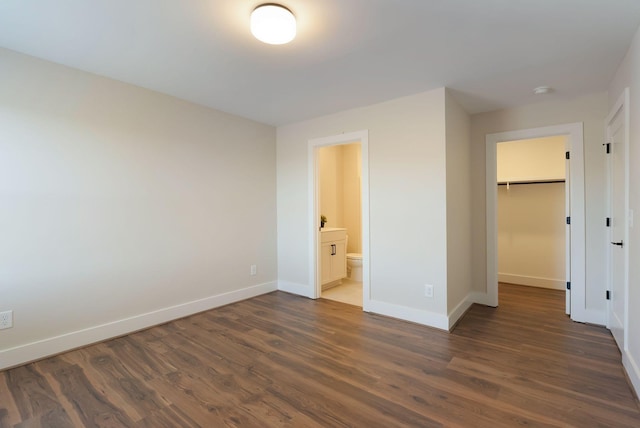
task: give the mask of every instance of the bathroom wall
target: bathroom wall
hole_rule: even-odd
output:
[[[498,280],[503,282],[563,290],[566,286],[565,265],[565,241],[566,237],[565,208],[565,182],[558,183],[514,184],[509,186],[499,185],[497,191],[497,208]],[[544,180],[565,180],[565,150],[567,139],[566,135],[553,137],[498,143],[497,148],[497,183]]]
[[[320,148],[318,152],[319,192],[320,210],[328,219],[327,227],[346,227],[349,238],[347,252],[361,253],[361,151],[360,144],[345,144]]]
[[[326,227],[344,227],[343,214],[344,210],[342,205],[344,184],[343,179],[343,159],[341,146],[328,146],[320,149],[318,153],[319,189],[319,204],[320,212],[327,217],[327,222]]]
[[[275,128],[154,92],[2,49],[0,51],[0,310],[14,310],[14,328],[0,331],[0,369],[68,349],[276,289],[276,151]],[[256,264],[258,275],[250,276],[250,264]]]
[[[343,168],[342,174],[343,178],[343,197],[342,201],[343,211],[343,223],[348,232],[349,238],[347,252],[352,253],[362,253],[361,216],[361,148],[360,144],[348,144],[340,146],[343,160],[342,164]]]

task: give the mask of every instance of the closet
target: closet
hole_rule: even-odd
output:
[[[565,289],[566,239],[565,151],[566,139],[565,135],[545,138],[499,143],[497,147],[497,184],[498,246],[498,282],[557,289]]]

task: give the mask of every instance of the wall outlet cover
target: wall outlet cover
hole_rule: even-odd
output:
[[[433,285],[431,285],[427,284],[426,286],[425,284],[425,297],[429,298],[433,298]]]
[[[0,312],[0,330],[3,329],[7,329],[13,327],[13,311],[9,310],[10,311],[6,311]]]

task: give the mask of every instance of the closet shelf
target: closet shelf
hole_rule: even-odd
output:
[[[563,183],[567,180],[563,179],[542,179],[540,180],[525,180],[503,181],[499,181],[498,180],[497,185],[508,185],[529,184],[536,184],[559,183]]]

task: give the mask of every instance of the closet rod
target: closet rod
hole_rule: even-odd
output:
[[[563,183],[567,181],[563,179],[562,179],[557,180],[537,181],[525,181],[503,182],[499,182],[496,184],[500,186],[503,185],[510,185],[531,184],[537,184],[558,183]]]

